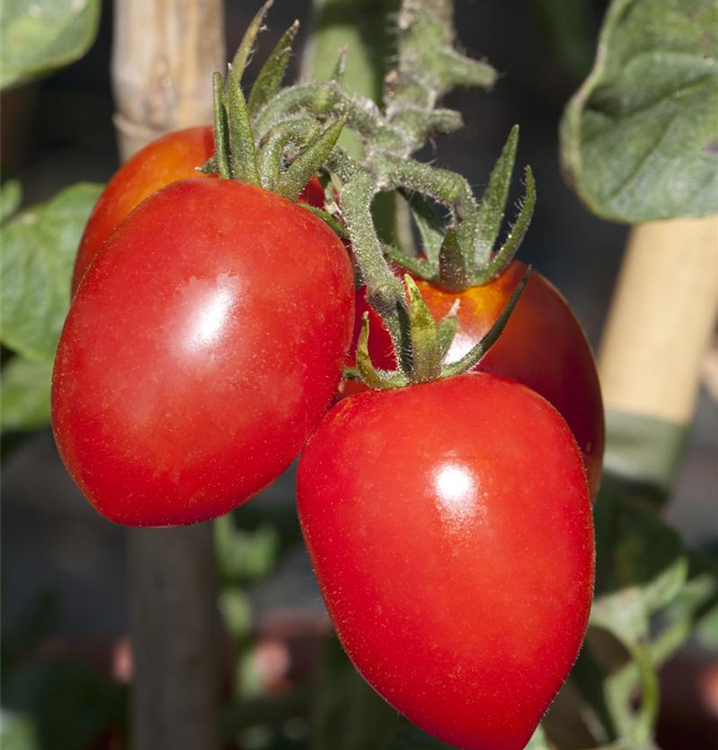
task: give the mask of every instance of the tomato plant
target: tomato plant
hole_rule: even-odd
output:
[[[492,375],[474,373],[392,391],[366,392],[347,397],[328,414],[302,454],[298,471],[297,498],[301,525],[327,606],[345,650],[361,673],[380,694],[410,720],[442,740],[468,750],[521,750],[575,661],[587,624],[593,588],[594,552],[591,509],[581,458],[566,423],[548,402],[521,384]]]
[[[595,498],[600,481],[604,441],[603,407],[598,377],[591,349],[583,329],[564,297],[545,277],[534,271],[502,335],[475,368],[516,380],[528,386],[551,402],[565,418],[575,437],[586,466],[591,496]],[[457,360],[469,351],[489,330],[498,318],[527,268],[524,264],[515,260],[494,280],[484,285],[471,287],[462,292],[446,292],[435,283],[417,279],[417,284],[430,311],[437,320],[444,317],[457,302],[458,328],[448,352],[448,361]],[[395,366],[391,340],[378,315],[367,304],[364,289],[357,294],[357,321],[355,325],[355,346],[362,314],[368,310],[371,322],[369,348],[375,364],[385,370]],[[347,391],[356,392],[362,386],[344,384]]]
[[[167,185],[180,179],[213,177],[217,175],[207,175],[197,170],[213,156],[215,150],[212,125],[189,128],[173,132],[159,138],[147,145],[126,162],[113,176],[95,205],[80,242],[73,270],[72,283],[73,295],[87,268],[118,223],[143,200]],[[319,182],[315,176],[307,185],[299,200],[318,207],[323,206],[324,194]]]
[[[97,510],[111,520],[133,525],[157,526],[195,522],[223,514],[263,488],[288,466],[322,415],[337,386],[351,334],[353,310],[353,273],[345,248],[331,230],[307,210],[261,188],[232,181],[199,179],[174,182],[144,202],[117,227],[78,288],[60,340],[53,379],[52,406],[55,438],[69,472]]]

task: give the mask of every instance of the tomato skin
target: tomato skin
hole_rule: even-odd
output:
[[[474,369],[516,380],[530,387],[554,405],[569,424],[583,456],[592,499],[596,496],[600,482],[604,443],[604,414],[599,380],[590,345],[579,322],[562,294],[540,273],[534,270],[501,337]],[[526,270],[525,264],[514,260],[498,278],[485,285],[471,288],[461,293],[445,292],[431,282],[417,280],[417,284],[433,316],[438,320],[445,316],[458,298],[458,330],[448,354],[448,361],[459,359],[488,332],[501,313]],[[365,310],[370,310],[370,352],[376,367],[388,369],[394,366],[391,341],[377,314],[370,309],[362,289],[357,296],[357,322]],[[352,384],[345,392],[356,392],[361,389]],[[354,341],[359,337],[357,326]]]
[[[345,398],[329,412],[303,452],[298,469],[298,508],[302,528],[326,604],[346,652],[367,681],[394,707],[427,732],[464,750],[521,750],[575,661],[587,626],[593,588],[594,550],[591,508],[581,458],[567,424],[547,401],[518,383],[491,375],[469,373],[458,377],[394,391],[368,391]]]
[[[354,309],[353,270],[343,244],[326,225],[303,208],[260,188],[231,181],[198,179],[175,182],[145,201],[118,226],[88,271],[75,296],[59,344],[53,377],[52,412],[55,438],[68,471],[95,508],[110,520],[136,526],[160,526],[193,523],[223,514],[266,486],[293,460],[330,403],[339,380],[350,340]]]
[[[204,179],[210,177],[196,170],[214,154],[213,128],[208,125],[189,128],[170,133],[155,140],[133,155],[112,177],[95,206],[82,236],[75,262],[72,280],[72,294],[76,290],[90,263],[119,222],[134,208],[145,199],[170,183],[183,179]]]
[[[82,236],[74,266],[71,290],[74,294],[88,267],[116,226],[128,213],[148,197],[173,182],[183,179],[195,179],[216,178],[218,175],[205,175],[197,170],[213,155],[215,150],[212,125],[203,125],[175,131],[156,139],[135,154],[113,175],[95,206]],[[299,200],[321,208],[324,202],[323,189],[316,176],[311,179]]]

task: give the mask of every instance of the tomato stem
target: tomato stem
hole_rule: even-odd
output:
[[[306,117],[299,119],[291,120],[280,123],[270,132],[259,151],[258,157],[261,185],[268,190],[274,190],[281,179],[281,167],[284,160],[288,155],[288,150],[291,145],[298,151],[309,143],[321,133],[321,126],[315,118]]]
[[[279,194],[293,200],[297,199],[306,185],[319,168],[323,165],[336,144],[347,120],[343,118],[334,122],[315,138],[307,147],[292,163],[281,176],[274,189]]]
[[[295,201],[310,178],[319,172],[331,175],[325,190],[335,217],[318,209],[314,211],[339,233],[349,237],[361,280],[366,284],[368,301],[381,317],[391,337],[398,367],[394,374],[373,369],[367,350],[357,355],[358,372],[375,387],[396,387],[411,382],[426,382],[446,375],[442,362],[457,326],[452,315],[438,324],[431,317],[414,282],[408,276],[403,284],[396,276],[390,262],[455,292],[490,280],[500,273],[516,252],[528,228],[535,203],[535,187],[530,169],[526,171],[526,196],[514,226],[498,252],[492,252],[501,226],[517,149],[518,129],[513,127],[479,203],[464,176],[410,158],[433,133],[450,133],[463,125],[460,113],[435,106],[443,95],[456,85],[492,87],[497,73],[487,63],[470,59],[455,51],[452,4],[444,0],[403,0],[397,20],[398,42],[397,67],[385,79],[383,108],[370,99],[344,91],[342,84],[347,49],[340,49],[332,79],[280,88],[298,25],[291,24],[265,63],[247,100],[239,83],[270,2],[266,3],[255,17],[241,43],[222,88],[220,75],[214,77],[216,156],[203,167],[225,177],[255,183]],[[379,239],[371,208],[377,194],[397,191],[406,200],[422,239],[419,256],[404,234],[403,248]],[[351,158],[337,143],[345,126],[361,139],[364,157]],[[491,333],[464,359],[481,356],[493,339]],[[442,222],[434,209],[436,203],[448,209],[448,222]],[[332,178],[340,184],[339,203],[334,202]],[[450,369],[457,372],[466,365],[463,359]]]

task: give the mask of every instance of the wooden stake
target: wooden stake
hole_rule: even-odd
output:
[[[142,146],[166,132],[212,121],[211,96],[211,81],[214,70],[224,71],[226,61],[224,39],[223,0],[116,0],[115,7],[112,64],[112,83],[116,107],[115,122],[122,159],[126,160]]]
[[[131,746],[133,750],[216,750],[219,746],[219,678],[217,594],[211,523],[191,527],[159,530],[133,530],[128,533],[128,562],[130,627],[134,656],[134,673],[131,701]],[[123,161],[147,143],[168,131],[212,121],[212,73],[225,67],[223,0],[116,0],[112,64],[112,81],[117,110],[114,120]]]
[[[668,497],[681,460],[704,368],[705,357],[718,311],[718,216],[702,219],[678,219],[641,225],[633,228],[605,330],[599,360],[599,371],[606,409],[606,452],[604,458],[604,480],[612,483],[617,481],[634,496],[659,507]]]
[[[692,418],[706,353],[718,314],[718,215],[702,219],[677,219],[640,225],[633,228],[602,341],[599,363],[599,370],[606,407],[613,410],[638,414],[680,424],[688,423]]]

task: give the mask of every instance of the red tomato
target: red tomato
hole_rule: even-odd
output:
[[[111,179],[94,207],[80,243],[73,272],[72,285],[73,295],[81,281],[88,266],[106,240],[120,221],[143,200],[167,185],[180,179],[209,177],[196,170],[214,154],[213,128],[208,125],[185,129],[168,134],[152,142],[138,152],[121,167]]]
[[[502,335],[475,369],[507,377],[527,385],[552,403],[567,421],[580,448],[587,471],[591,498],[596,496],[600,482],[604,442],[603,405],[598,377],[591,349],[583,329],[563,296],[545,277],[534,271]],[[448,355],[449,362],[460,358],[486,334],[501,313],[526,270],[526,265],[515,260],[497,279],[485,285],[471,288],[461,293],[446,292],[429,282],[417,280],[417,284],[435,319],[442,319],[458,298],[458,330]],[[394,368],[391,340],[379,317],[368,305],[362,288],[357,297],[356,343],[361,317],[365,309],[370,311],[370,352],[376,367]],[[361,389],[353,384],[344,390],[350,393]]]
[[[206,125],[176,131],[159,138],[140,150],[119,169],[108,183],[93,210],[80,243],[74,266],[72,282],[72,294],[76,290],[87,268],[115,227],[129,212],[145,199],[165,186],[181,179],[215,177],[217,175],[205,175],[197,170],[214,154],[214,139],[212,126]],[[321,208],[324,203],[323,189],[317,178],[313,176],[299,200]]]
[[[418,726],[446,742],[466,750],[521,750],[576,660],[587,625],[593,588],[594,554],[591,508],[580,454],[565,421],[548,402],[521,384],[491,375],[472,373],[453,378],[392,391],[369,391],[346,398],[330,411],[304,450],[298,468],[298,510],[303,531],[328,610],[347,653],[363,676],[386,700]]]
[[[96,509],[109,519],[130,525],[157,526],[193,523],[225,513],[269,484],[295,457],[333,398],[350,342],[354,309],[353,270],[343,244],[326,225],[300,206],[257,187],[226,180],[186,180],[173,183],[144,202],[118,226],[87,273],[74,298],[59,344],[53,379],[52,406],[54,432],[61,455],[72,477]]]

